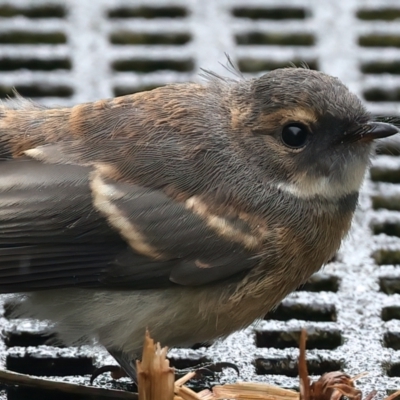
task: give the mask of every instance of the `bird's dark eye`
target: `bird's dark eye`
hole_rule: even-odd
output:
[[[282,141],[288,146],[294,148],[299,148],[304,146],[306,142],[309,131],[304,125],[300,124],[289,124],[284,127],[282,131]]]

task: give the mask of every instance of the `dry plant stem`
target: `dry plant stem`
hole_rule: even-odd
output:
[[[366,374],[360,374],[352,378],[341,371],[334,371],[325,374],[315,382],[310,383],[306,361],[306,343],[307,335],[304,329],[300,337],[299,371],[300,385],[300,393],[278,387],[260,383],[252,383],[240,382],[229,385],[215,386],[212,392],[207,390],[197,393],[183,385],[195,376],[197,372],[191,372],[174,382],[174,369],[169,366],[169,362],[166,357],[168,348],[161,348],[159,343],[155,344],[146,331],[142,362],[137,361],[137,368],[139,395],[125,391],[90,387],[69,383],[51,381],[9,371],[0,371],[0,382],[10,385],[18,385],[63,392],[78,395],[89,396],[99,399],[148,400],[221,400],[225,399],[246,400],[342,400],[344,395],[350,400],[362,400],[362,393],[354,385],[354,381]],[[393,400],[400,395],[400,390],[383,399],[387,400]],[[363,400],[373,400],[377,391],[372,391]]]
[[[179,396],[180,397],[175,397],[176,400],[180,399],[187,400],[198,400],[202,399],[199,394],[196,393],[192,390],[184,386],[183,385],[191,379],[196,376],[196,372],[189,372],[184,376],[179,379],[175,382],[175,395]],[[215,397],[211,397],[212,400]]]
[[[270,385],[259,383],[248,383],[242,382],[214,387],[212,393],[204,393],[204,397],[196,397],[195,392],[193,398],[189,395],[185,397],[185,391],[179,392],[180,398],[176,396],[175,400],[193,400],[198,399],[203,400],[220,400],[224,399],[247,400],[342,400],[344,396],[351,400],[362,400],[362,392],[354,386],[354,381],[366,375],[366,373],[362,373],[352,378],[348,375],[341,371],[334,371],[323,374],[315,383],[310,381],[306,360],[306,346],[307,334],[305,330],[302,330],[300,337],[298,369],[300,382],[300,393]],[[377,392],[374,390],[366,396],[363,400],[373,400]],[[400,395],[399,391],[387,397],[383,400],[393,400]],[[182,378],[181,385],[189,379],[189,374]]]
[[[180,397],[184,400],[199,400],[201,399],[196,392],[195,392],[187,387],[183,386],[179,387],[176,387],[175,394]]]
[[[344,396],[351,400],[362,400],[362,392],[354,387],[353,380],[345,374],[342,374],[342,376],[338,376],[338,380],[342,380],[342,383],[337,383],[333,382],[333,384],[328,387],[325,381],[324,389],[322,393],[329,393],[329,400],[340,400]],[[336,371],[339,373],[341,371]],[[326,373],[323,377],[327,375]]]
[[[138,400],[138,396],[137,394],[125,391],[109,389],[97,388],[70,383],[52,381],[45,379],[39,378],[4,370],[0,370],[0,382],[10,385],[17,386],[24,386],[38,389],[42,389],[56,391],[73,394],[74,395],[87,396],[91,396],[97,399],[113,399],[134,400]]]
[[[398,397],[399,395],[400,397],[400,390],[399,390],[395,392],[390,395],[383,400],[392,400]]]
[[[310,382],[306,360],[306,348],[307,334],[305,330],[306,329],[302,329],[300,337],[299,350],[299,355],[298,368],[300,384],[300,400],[310,400]]]
[[[239,383],[213,387],[214,400],[225,399],[229,399],[248,400],[252,399],[263,400],[299,400],[299,393],[289,390],[261,383],[251,383],[241,382]]]
[[[371,400],[376,396],[377,392],[378,391],[374,390],[368,394],[364,399],[365,400]],[[385,399],[383,400],[385,400],[389,399],[387,398]]]
[[[174,398],[175,378],[174,369],[169,366],[169,362],[166,357],[167,353],[167,347],[162,348],[158,342],[156,345],[150,337],[148,332],[146,332],[143,351],[142,361],[136,361],[137,371],[139,400],[173,400]]]
[[[181,386],[183,385],[194,377],[196,376],[196,372],[194,371],[188,373],[179,379],[175,381],[175,386]]]
[[[211,391],[207,389],[204,390],[198,393],[199,399],[200,400],[215,400],[215,397]]]
[[[198,396],[193,399],[200,400],[217,400],[213,393],[210,390],[206,389],[196,394]],[[183,397],[175,395],[174,400],[191,400],[192,398],[193,397],[185,397],[185,394]]]

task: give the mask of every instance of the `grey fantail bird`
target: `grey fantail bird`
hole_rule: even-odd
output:
[[[261,317],[306,280],[334,255],[349,229],[370,156],[373,140],[395,134],[399,130],[391,124],[373,122],[358,98],[337,79],[319,72],[305,69],[289,68],[275,70],[259,78],[235,81],[209,74],[205,85],[191,83],[170,85],[146,92],[64,108],[46,109],[21,99],[0,105],[0,293],[23,293],[19,311],[22,315],[51,320],[61,339],[67,344],[97,340],[109,350],[130,374],[134,375],[126,360],[140,354],[146,326],[157,341],[169,346],[186,346],[226,336]]]

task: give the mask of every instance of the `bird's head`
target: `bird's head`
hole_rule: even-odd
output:
[[[249,91],[249,111],[239,124],[236,117],[231,119],[236,125],[242,125],[247,133],[244,145],[251,143],[251,150],[247,147],[246,152],[253,151],[250,161],[266,171],[266,180],[282,190],[290,192],[302,198],[310,198],[317,196],[328,198],[342,197],[358,191],[363,180],[374,140],[392,135],[400,131],[393,125],[373,121],[358,97],[350,92],[338,79],[316,71],[298,68],[287,68],[273,71],[252,81]]]

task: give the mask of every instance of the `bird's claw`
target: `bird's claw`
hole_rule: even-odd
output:
[[[128,376],[124,369],[121,367],[117,365],[106,365],[95,369],[92,374],[90,380],[90,384],[93,385],[94,380],[99,376],[106,372],[110,372],[111,374],[112,379],[118,379],[122,377],[126,377]]]
[[[196,378],[200,379],[201,378],[207,376],[211,376],[215,375],[216,372],[221,372],[225,368],[230,368],[234,369],[237,373],[239,376],[240,374],[238,367],[234,364],[229,362],[218,362],[220,363],[215,363],[207,365],[202,366],[195,371],[196,373]]]

